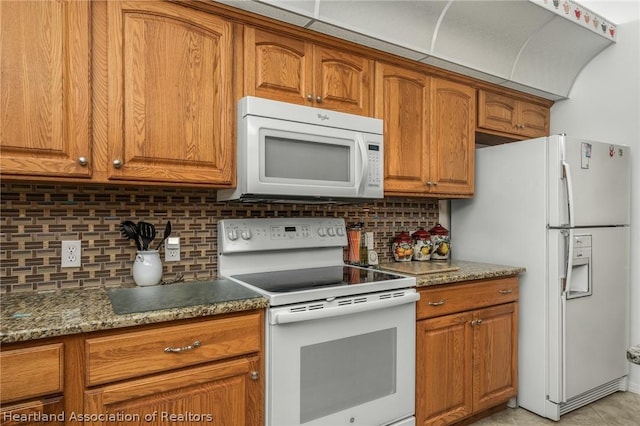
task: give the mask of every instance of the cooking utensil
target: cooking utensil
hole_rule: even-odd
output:
[[[146,222],[138,222],[137,226],[138,234],[141,238],[142,242],[142,250],[148,250],[150,244],[156,236],[156,231],[155,226],[151,224]]]
[[[167,221],[167,223],[165,227],[163,237],[159,244],[157,245],[156,249],[157,251],[160,247],[169,236],[171,233],[172,228],[171,225],[170,221]]]
[[[142,251],[142,241],[138,233],[137,226],[131,221],[125,221],[120,224],[120,229],[122,236],[129,240],[134,240],[137,249]]]

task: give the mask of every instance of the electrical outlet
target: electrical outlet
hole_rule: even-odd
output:
[[[170,237],[164,242],[165,254],[165,261],[168,262],[180,261],[180,241],[179,237]]]
[[[80,240],[76,240],[72,241],[61,241],[61,268],[70,267],[81,267],[81,257],[82,253],[81,242]]]

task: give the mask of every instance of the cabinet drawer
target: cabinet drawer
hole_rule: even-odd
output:
[[[449,314],[518,300],[518,278],[514,276],[500,279],[482,280],[466,283],[431,287],[419,290],[421,296],[417,306],[417,319],[436,317]]]
[[[4,351],[0,353],[0,396],[3,403],[63,392],[63,343],[57,343],[42,346]]]
[[[87,339],[85,345],[87,364],[86,376],[88,386],[150,374],[254,352],[261,351],[262,314],[258,312],[244,315],[144,330],[125,332]]]

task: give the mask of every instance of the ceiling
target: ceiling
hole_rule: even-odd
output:
[[[617,25],[572,0],[370,0],[217,0],[216,1],[410,59],[553,100],[568,98],[573,83],[583,67],[603,50],[616,42]]]

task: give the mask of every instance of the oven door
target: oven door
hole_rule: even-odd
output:
[[[419,296],[414,289],[341,298],[333,300],[270,309],[267,342],[267,425],[368,425],[413,424],[415,392],[415,303]]]

